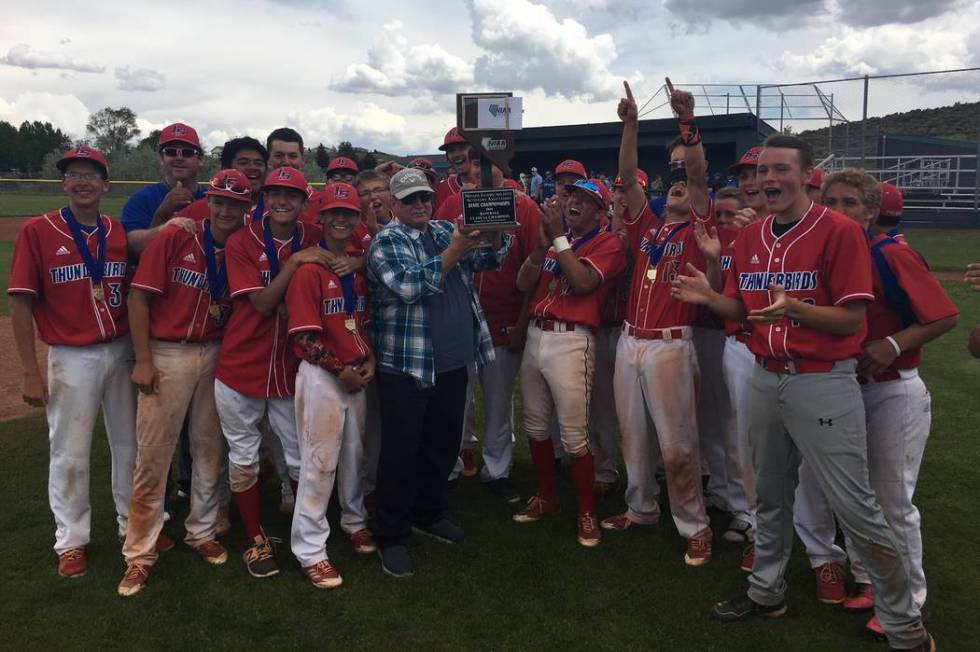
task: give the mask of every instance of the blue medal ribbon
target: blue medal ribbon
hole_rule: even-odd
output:
[[[268,219],[263,219],[264,242],[265,250],[271,274],[270,278],[273,279],[277,276],[280,270],[278,255],[278,248],[276,247],[274,239]],[[292,253],[296,253],[300,247],[300,236],[298,226],[294,226],[294,229],[291,241]]]
[[[662,225],[658,230],[655,235],[648,251],[648,255],[651,267],[656,269],[661,259],[665,252],[667,246],[672,240],[675,235],[690,225],[690,222],[684,222],[674,227],[668,234],[661,246],[656,244],[660,237],[661,232],[666,228],[667,224]]]
[[[599,234],[602,226],[598,225],[595,227],[580,238],[571,244],[571,251],[575,252],[584,245]],[[562,274],[560,263],[557,263],[553,274],[555,279],[561,278]]]
[[[101,284],[104,273],[107,246],[106,245],[106,231],[100,215],[96,222],[96,229],[98,245],[97,254],[97,260],[93,260],[86,238],[83,233],[80,225],[69,207],[64,207],[60,212],[68,226],[77,249],[89,274],[94,288],[101,288]]]
[[[216,263],[215,244],[210,229],[210,220],[205,220],[203,226],[203,236],[209,291],[212,301],[216,303],[220,299],[226,294],[227,286],[227,270],[226,261],[223,259],[220,266]]]
[[[344,297],[344,309],[349,318],[353,318],[355,314],[357,306],[357,299],[355,287],[355,275],[352,273],[339,278]],[[319,246],[325,250],[328,250],[325,240],[321,238]]]

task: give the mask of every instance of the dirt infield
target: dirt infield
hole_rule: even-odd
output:
[[[0,219],[0,242],[14,242],[20,227],[30,217],[5,217]]]
[[[40,412],[40,408],[31,408],[22,401],[22,385],[23,371],[17,355],[15,346],[10,318],[6,316],[0,316],[0,422],[35,412]],[[42,372],[46,368],[47,346],[38,340],[37,342],[39,363],[42,367]]]

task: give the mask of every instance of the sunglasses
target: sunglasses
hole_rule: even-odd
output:
[[[433,197],[433,193],[424,191],[420,191],[411,194],[399,200],[401,202],[405,204],[410,205],[421,202],[422,203],[428,203],[432,201]]]
[[[212,181],[209,185],[210,188],[217,191],[228,191],[234,194],[246,197],[251,197],[251,187],[248,185],[242,185],[229,179],[224,179],[224,185],[217,185]]]
[[[172,158],[192,158],[197,157],[198,151],[194,148],[189,148],[165,147],[160,150],[165,156]]]

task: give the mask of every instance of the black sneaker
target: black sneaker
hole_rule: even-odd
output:
[[[280,543],[279,539],[264,537],[262,541],[255,543],[243,552],[243,558],[249,573],[252,577],[263,578],[273,576],[279,574],[279,569],[274,556],[273,543]]]
[[[408,551],[407,547],[403,545],[394,545],[387,547],[379,547],[378,552],[381,562],[383,572],[388,575],[397,578],[410,576],[414,574],[414,565]]]
[[[483,484],[491,493],[508,503],[516,503],[520,501],[520,495],[508,477],[503,477],[498,479],[485,482]]]
[[[763,605],[754,601],[746,595],[743,594],[733,599],[717,603],[711,608],[711,617],[722,622],[732,622],[741,621],[756,615],[772,617],[782,616],[788,612],[785,602],[774,605]]]
[[[413,526],[413,531],[428,536],[441,542],[449,544],[460,543],[464,540],[464,532],[461,528],[445,518],[427,526]]]

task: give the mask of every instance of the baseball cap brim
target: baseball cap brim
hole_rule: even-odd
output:
[[[574,191],[583,194],[592,200],[601,208],[605,208],[605,203],[601,196],[596,195],[596,194],[586,189],[573,184],[566,184],[564,187],[566,191],[570,193]]]
[[[225,189],[218,189],[210,188],[204,192],[206,197],[221,197],[240,201],[249,203],[251,202],[251,198],[250,194],[246,196],[232,192],[231,190]]]
[[[361,214],[361,209],[360,204],[345,200],[329,200],[331,201],[326,201],[319,206],[318,212],[341,208],[351,210]]]
[[[433,193],[432,188],[428,185],[417,185],[402,189],[396,193],[393,193],[396,199],[400,200],[416,192],[424,192]]]

